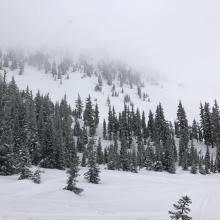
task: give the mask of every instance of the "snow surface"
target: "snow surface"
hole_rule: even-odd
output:
[[[0,220],[88,220],[86,219],[102,220],[162,220],[169,219],[168,210],[173,210],[172,204],[176,202],[181,196],[188,195],[192,200],[192,210],[191,215],[194,220],[219,220],[219,216],[220,190],[219,192],[220,179],[219,175],[213,174],[206,176],[189,174],[189,172],[177,171],[177,174],[160,173],[142,170],[136,174],[128,172],[118,171],[111,171],[101,168],[101,183],[97,185],[87,183],[82,174],[85,172],[85,168],[80,171],[81,175],[79,178],[78,186],[84,188],[84,192],[78,196],[73,193],[61,189],[65,186],[66,176],[65,171],[45,169],[45,173],[42,174],[42,183],[38,185],[28,180],[17,180],[18,176],[16,175],[8,177],[1,176],[0,179]]]

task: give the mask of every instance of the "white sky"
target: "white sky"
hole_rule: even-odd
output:
[[[203,99],[212,100],[217,97],[220,90],[220,61],[220,2],[216,0],[97,0],[0,0],[0,44],[3,46],[9,46],[16,45],[30,47],[43,47],[70,48],[77,51],[98,51],[129,62],[141,68],[150,69],[157,73],[164,75],[170,80],[177,82],[183,82],[185,86],[189,88],[188,92],[198,99]]]

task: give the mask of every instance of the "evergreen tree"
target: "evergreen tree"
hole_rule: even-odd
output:
[[[171,219],[180,220],[191,220],[192,218],[188,216],[188,215],[190,211],[189,205],[192,203],[190,198],[188,196],[184,196],[177,202],[178,203],[173,205],[175,210],[176,211],[169,211],[170,217]]]
[[[192,126],[192,138],[197,140],[197,142],[199,138],[198,135],[198,126],[196,121],[194,118]]]
[[[64,169],[65,168],[64,151],[64,140],[62,130],[62,121],[60,115],[59,109],[59,105],[57,102],[55,106],[55,111],[53,119],[53,135],[54,133],[53,140],[53,146],[54,168],[60,169]]]
[[[41,157],[41,148],[39,140],[37,125],[35,108],[35,104],[33,98],[32,92],[27,88],[25,94],[24,108],[26,109],[24,111],[25,115],[24,119],[25,121],[25,126],[26,132],[25,130],[26,136],[25,144],[28,149],[29,149],[32,163],[35,165],[38,165],[40,161]]]
[[[197,174],[198,168],[197,169],[197,165],[194,161],[191,166],[191,168],[190,172],[193,174]]]
[[[216,168],[218,173],[220,173],[220,138],[217,139],[216,148]]]
[[[24,71],[24,62],[20,62],[19,65],[19,75],[23,75]]]
[[[165,143],[165,139],[166,139],[165,135],[166,125],[166,121],[164,115],[163,107],[162,106],[160,102],[159,105],[157,107],[155,117],[154,123],[155,127],[155,134],[157,137],[160,143],[162,141],[163,146]]]
[[[76,109],[75,108],[76,116],[77,118],[81,119],[82,117],[83,107],[83,103],[79,94],[78,93],[78,97],[75,103]]]
[[[40,169],[37,169],[34,173],[32,177],[31,178],[34,183],[39,184],[41,183],[41,178],[40,173],[41,173]]]
[[[11,175],[15,173],[15,169],[16,167],[14,163],[15,162],[14,160],[12,148],[10,145],[6,144],[1,144],[0,147],[0,175],[5,175],[3,176],[10,175]]]
[[[179,142],[179,165],[181,165],[185,171],[186,170],[188,169],[188,149],[189,137],[188,126],[188,122],[187,120],[185,111],[182,105],[181,101],[180,101],[178,106],[177,117],[177,121],[179,129],[179,133],[180,137]]]
[[[201,126],[199,126],[198,130],[199,128],[199,141],[202,142],[203,140],[203,135]]]
[[[86,151],[84,151],[82,155],[81,165],[82,167],[86,167]]]
[[[103,156],[102,145],[100,137],[98,141],[97,152],[97,163],[99,164],[103,164]]]
[[[90,150],[92,151],[89,151],[88,160],[88,166],[89,170],[84,174],[85,178],[90,183],[98,184],[100,181],[99,175],[100,171],[96,163],[96,152],[94,150]]]
[[[141,99],[142,97],[141,88],[139,86],[137,89],[139,98]]]
[[[212,135],[213,139],[213,143],[217,144],[217,141],[220,136],[220,114],[219,107],[216,100],[215,100],[213,108],[212,107],[211,121],[213,134]]]
[[[52,74],[54,78],[56,77],[57,73],[57,67],[55,61],[52,63]]]
[[[109,169],[110,170],[115,170],[120,168],[120,165],[118,153],[118,141],[116,136],[114,136],[114,144],[111,144],[109,148],[108,153],[106,152],[108,151],[104,151],[104,159],[107,155],[106,161],[108,170]],[[105,157],[105,153],[107,154]]]
[[[86,103],[85,107],[84,114],[83,116],[85,125],[91,127],[89,126],[93,125],[94,120],[93,115],[94,117],[94,112],[92,103],[90,95],[89,95],[87,99],[86,98]]]
[[[48,118],[43,128],[43,135],[42,152],[42,159],[40,163],[41,166],[45,168],[55,168],[56,164],[54,146],[54,135],[55,137],[53,126],[52,118]]]
[[[213,148],[213,133],[212,129],[211,116],[209,107],[209,103],[205,103],[203,111],[203,121],[202,119],[203,123],[202,125],[203,131],[203,135],[205,142],[206,145],[212,145]]]
[[[148,145],[145,152],[145,166],[147,170],[153,170],[153,165],[155,157],[154,153],[153,148]]]
[[[210,170],[212,173],[216,173],[216,164],[214,160],[213,155],[212,155],[210,163]]]
[[[123,135],[121,139],[121,143],[120,156],[120,168],[124,171],[129,171],[130,167],[128,152],[128,146],[125,136]]]
[[[113,126],[113,117],[111,108],[109,108],[108,117],[108,139],[111,140],[112,140]]]
[[[95,106],[94,115],[94,120],[95,126],[97,129],[99,122],[99,111],[97,103]]]
[[[76,154],[75,154],[72,159],[71,162],[70,167],[67,171],[67,172],[69,175],[67,182],[67,186],[63,189],[66,190],[68,190],[74,192],[76,194],[80,194],[83,190],[84,189],[78,188],[76,185],[76,181],[77,183],[76,179],[78,176],[79,167],[78,169],[79,161],[79,160]]]
[[[139,172],[137,170],[137,156],[135,151],[133,148],[131,155],[130,153],[131,160],[130,171],[135,173]]]
[[[142,168],[144,165],[144,158],[145,160],[144,155],[145,151],[144,146],[144,144],[140,135],[138,138],[137,136],[137,163],[140,168]]]
[[[203,167],[203,160],[200,156],[199,163],[199,173],[203,175],[206,175],[206,172],[204,168]]]
[[[29,153],[27,149],[23,146],[22,146],[19,151],[19,171],[20,173],[19,180],[26,179],[28,179],[32,177],[32,173],[30,169],[31,165],[31,162]]]
[[[205,170],[206,174],[209,174],[210,172],[210,165],[211,167],[210,161],[210,157],[209,148],[207,145],[207,148],[205,156]]]
[[[174,149],[173,142],[172,142],[170,130],[167,124],[166,135],[166,141],[164,146],[164,150],[163,163],[164,169],[170,173],[175,173],[175,166]]]
[[[148,137],[149,139],[149,130],[147,128],[145,114],[144,110],[142,113],[141,125],[142,127],[142,132],[144,140],[145,145]]]
[[[85,126],[83,126],[82,131],[82,137],[84,145],[86,145],[88,143],[88,139],[87,130]]]
[[[107,137],[106,124],[106,122],[104,118],[103,125],[103,139],[105,139],[106,141]]]
[[[74,136],[80,137],[79,136],[81,135],[81,131],[80,124],[78,120],[76,120],[73,131]]]

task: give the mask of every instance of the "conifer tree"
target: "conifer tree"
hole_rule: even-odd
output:
[[[210,166],[211,166],[210,162],[210,158],[209,147],[207,146],[205,157],[205,170],[206,174],[209,174],[210,172]]]
[[[197,169],[197,165],[193,160],[193,163],[192,163],[190,172],[193,174],[197,174],[198,168]]]
[[[106,141],[107,137],[106,124],[106,122],[104,118],[103,125],[103,139],[105,139]]]
[[[212,128],[211,115],[209,107],[209,103],[206,102],[204,106],[203,113],[203,121],[202,119],[203,123],[202,125],[203,131],[203,135],[205,142],[206,145],[212,145],[213,148],[213,132]]]
[[[155,131],[154,118],[153,114],[150,109],[148,117],[148,128],[149,136],[151,140],[151,141],[155,141]]]
[[[199,173],[203,175],[206,175],[206,172],[204,168],[203,167],[203,160],[200,156],[199,163]]]
[[[141,136],[137,137],[137,163],[140,168],[142,168],[144,165],[144,160],[145,158],[144,159],[145,154],[144,156],[145,153],[144,144],[141,137],[139,137]]]
[[[199,129],[198,133],[199,131],[199,137],[198,135],[199,141],[200,142],[204,141],[203,140],[203,135],[201,126],[199,126],[198,131]]]
[[[23,61],[19,63],[19,75],[23,75],[24,71],[24,62]]]
[[[198,126],[196,121],[194,118],[192,126],[192,138],[197,140],[197,143],[199,138],[198,135]]]
[[[81,135],[81,131],[80,124],[78,120],[76,120],[73,131],[74,136],[80,137],[79,136]]]
[[[85,125],[91,127],[89,126],[93,125],[94,119],[94,112],[92,103],[91,98],[91,97],[90,94],[86,100],[86,104],[85,107],[84,114],[83,116]]]
[[[212,173],[216,173],[217,169],[216,168],[216,160],[215,162],[212,154],[210,165],[210,170]]]
[[[214,101],[214,105],[212,109],[211,120],[213,134],[212,138],[213,136],[213,141],[216,145],[217,143],[217,141],[220,135],[220,114],[219,107],[216,100]]]
[[[41,173],[40,169],[37,169],[34,173],[32,177],[31,178],[34,183],[39,184],[41,183],[41,178],[40,173]]]
[[[111,140],[112,140],[113,126],[113,117],[111,107],[109,108],[108,117],[108,139]]]
[[[86,151],[84,151],[82,155],[81,165],[82,167],[86,167]]]
[[[142,94],[140,86],[139,88],[138,86],[137,91],[138,95],[140,99],[142,98]]]
[[[149,130],[147,128],[145,114],[144,110],[142,113],[141,125],[142,127],[142,132],[143,136],[145,145],[147,141],[147,138],[149,138]]]
[[[96,152],[93,150],[92,150],[88,152],[89,156],[88,154],[88,171],[84,174],[85,178],[89,183],[98,184],[100,181],[99,175],[100,171],[96,163]]]
[[[95,119],[96,118],[92,117],[90,123],[89,129],[89,133],[90,137],[92,137],[96,134],[96,130]]]
[[[106,147],[104,150],[103,158],[104,164],[107,164],[108,162],[108,152]]]
[[[183,167],[184,170],[187,170],[188,168],[188,149],[189,137],[188,126],[188,122],[187,120],[185,111],[182,105],[181,101],[180,101],[178,106],[177,117],[177,121],[179,129],[179,133],[180,137],[179,142],[179,165]]]
[[[70,166],[68,170],[67,171],[67,172],[69,175],[67,182],[67,186],[64,189],[64,190],[68,190],[74,192],[75,194],[79,194],[84,190],[82,189],[77,187],[76,184],[77,180],[76,179],[78,176],[79,167],[78,169],[79,161],[79,160],[76,154],[75,154],[72,158]]]
[[[120,168],[120,165],[118,151],[118,141],[116,136],[114,136],[114,144],[111,144],[109,148],[108,153],[106,152],[108,151],[104,151],[104,158],[106,157],[107,168],[110,170],[115,170]]]
[[[97,163],[99,164],[103,164],[103,155],[102,146],[101,139],[100,137],[98,141],[97,152]]]
[[[169,128],[167,124],[166,133],[166,141],[164,146],[164,150],[163,163],[164,169],[170,173],[175,173],[175,163],[174,152],[174,148],[171,137],[171,133]]]
[[[88,139],[87,130],[85,126],[83,126],[82,131],[82,136],[84,145],[86,145],[88,143]]]
[[[76,110],[75,108],[76,116],[77,118],[81,119],[82,117],[83,107],[83,103],[79,94],[78,93],[78,97],[76,101],[75,102]]]
[[[130,171],[135,173],[139,172],[137,170],[137,155],[134,149],[133,149],[130,155],[131,159]]]
[[[190,211],[189,205],[192,203],[190,198],[188,196],[184,196],[177,202],[178,203],[173,205],[175,210],[176,211],[169,211],[170,217],[171,219],[178,220],[191,220],[192,218],[188,216],[188,215]]]
[[[163,146],[165,143],[165,139],[166,139],[165,135],[166,125],[166,121],[164,115],[163,107],[162,106],[160,102],[159,105],[157,107],[155,117],[154,123],[155,127],[155,134],[160,142],[162,141]]]
[[[124,135],[122,135],[121,142],[120,157],[120,168],[124,171],[129,171],[130,167],[128,152],[128,145],[126,139]]]
[[[28,179],[32,177],[32,173],[30,169],[31,165],[31,162],[29,153],[27,149],[23,146],[19,149],[19,166],[18,166],[20,174],[19,179],[20,180],[24,179]]]
[[[7,175],[11,175],[15,173],[15,169],[16,167],[14,163],[15,162],[14,160],[12,148],[10,145],[6,144],[1,144],[0,147],[0,175],[6,176]]]
[[[97,103],[95,106],[94,115],[94,120],[95,126],[97,129],[99,122],[99,111]]]
[[[153,170],[153,165],[155,158],[154,152],[152,147],[148,145],[145,152],[145,164],[144,164],[147,170]]]

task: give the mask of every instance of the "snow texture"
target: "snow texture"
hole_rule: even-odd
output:
[[[42,184],[35,184],[28,180],[17,181],[17,176],[4,177],[0,176],[0,193],[1,197],[0,204],[0,219],[9,220],[70,220],[74,219],[79,220],[85,220],[90,219],[99,220],[160,220],[169,219],[168,210],[172,210],[172,204],[176,202],[181,196],[188,195],[192,200],[192,210],[191,215],[194,220],[219,220],[219,212],[218,207],[220,200],[220,193],[219,189],[220,179],[220,175],[212,174],[207,176],[199,175],[193,175],[188,172],[178,170],[176,174],[160,173],[142,170],[137,174],[119,171],[112,171],[101,169],[101,183],[97,185],[87,183],[82,174],[88,169],[81,169],[78,186],[83,188],[84,192],[79,196],[71,192],[62,189],[65,185],[67,177],[65,171],[45,169],[45,173],[42,174]]]

